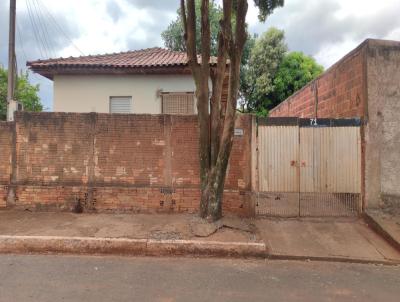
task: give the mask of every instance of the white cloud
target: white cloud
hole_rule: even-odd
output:
[[[250,31],[259,33],[267,30],[271,25],[285,30],[287,42],[291,50],[302,51],[317,58],[327,68],[367,38],[393,39],[400,40],[400,19],[398,15],[400,8],[400,0],[383,0],[378,4],[373,0],[301,0],[287,0],[285,6],[276,10],[263,25],[256,20],[256,10],[252,4],[250,8],[248,21],[250,25]]]
[[[80,37],[73,42],[82,49],[85,54],[94,54],[123,51],[132,48],[136,49],[139,48],[150,47],[155,45],[162,46],[162,41],[160,37],[160,33],[169,23],[174,16],[178,5],[171,5],[168,7],[156,5],[148,5],[152,1],[112,0],[105,1],[93,0],[86,1],[74,0],[69,1],[69,11],[72,20],[79,20]],[[61,55],[70,55],[73,49],[72,47],[67,47],[61,51]],[[79,5],[79,10],[70,11],[70,9],[73,4]],[[53,9],[60,9],[60,7],[53,7]]]

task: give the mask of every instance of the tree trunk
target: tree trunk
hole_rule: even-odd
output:
[[[198,62],[196,46],[196,23],[195,0],[181,0],[181,11],[187,49],[188,61],[196,86],[199,132],[200,187],[201,191],[200,212],[201,217],[214,221],[222,218],[222,202],[227,169],[233,142],[234,131],[240,74],[240,65],[243,49],[247,38],[245,22],[248,7],[247,0],[238,0],[235,8],[231,0],[223,0],[223,18],[220,23],[217,65],[211,73],[210,68],[210,41],[209,0],[201,0],[201,39],[202,43],[201,56],[201,62]],[[227,105],[223,115],[221,111],[221,100],[228,59],[230,60],[229,67],[229,87]],[[235,9],[236,25],[233,36],[232,31],[232,12]],[[209,82],[210,76],[212,81],[212,92],[211,101],[209,97]]]
[[[208,218],[214,221],[220,219],[222,216],[222,200],[226,175],[228,165],[234,138],[234,129],[236,117],[236,111],[238,88],[239,84],[240,68],[240,54],[231,54],[228,99],[222,135],[220,139],[220,143],[218,157],[214,167],[213,168],[209,178],[209,188]]]

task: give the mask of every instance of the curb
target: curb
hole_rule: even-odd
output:
[[[107,238],[75,237],[43,236],[0,236],[0,253],[54,253],[77,254],[127,255],[132,256],[182,256],[186,255],[195,256],[222,257],[265,258],[267,254],[266,245],[261,243],[225,242],[186,240],[165,240],[143,239]]]
[[[390,260],[376,260],[370,259],[352,258],[338,257],[320,256],[322,257],[314,256],[303,256],[289,255],[271,254],[266,257],[271,260],[285,260],[302,261],[325,262],[348,263],[364,264],[385,265],[392,266],[396,266],[400,265],[400,261]]]
[[[370,215],[366,212],[365,212],[363,216],[364,220],[370,228],[376,232],[376,233],[382,237],[393,247],[398,251],[400,252],[400,242],[395,239],[390,233],[386,231],[384,227],[383,227]]]
[[[255,258],[273,260],[319,261],[388,265],[399,265],[400,262],[389,260],[384,261],[380,260],[337,257],[326,257],[302,256],[275,254],[271,253],[264,243],[228,242],[188,240],[165,240],[143,239],[111,238],[75,237],[45,236],[14,236],[0,235],[0,253],[7,254],[13,253],[16,254],[66,254],[89,255],[112,255],[135,256],[181,256],[204,257]]]

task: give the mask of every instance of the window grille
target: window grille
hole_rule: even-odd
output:
[[[191,115],[195,114],[194,107],[194,93],[162,93],[162,114],[187,115]]]

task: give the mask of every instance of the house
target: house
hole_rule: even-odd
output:
[[[81,112],[157,114],[196,114],[195,94],[195,84],[188,66],[188,61],[186,53],[172,51],[161,48],[148,48],[148,49],[101,55],[40,60],[28,62],[27,66],[33,71],[53,81],[54,85],[54,101],[53,110],[57,112]],[[209,62],[212,67],[216,66],[216,58],[212,57]],[[225,90],[222,101],[226,100],[227,92],[227,84]]]

